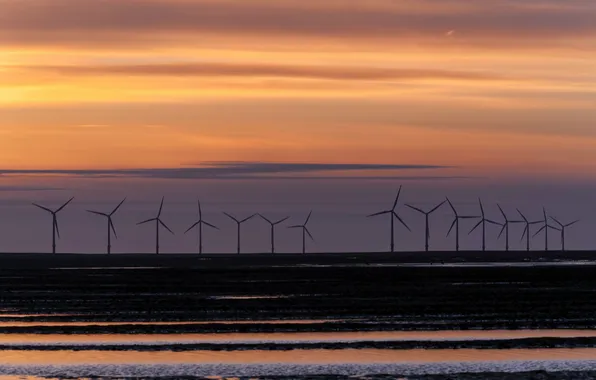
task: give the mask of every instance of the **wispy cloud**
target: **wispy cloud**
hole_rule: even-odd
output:
[[[214,35],[268,35],[274,38],[282,36],[349,38],[393,38],[403,36],[427,36],[440,37],[457,26],[458,34],[468,41],[479,38],[514,37],[510,44],[529,39],[550,37],[554,38],[592,36],[596,33],[596,5],[593,1],[573,0],[555,2],[546,0],[534,1],[523,0],[474,2],[468,1],[427,0],[410,3],[383,0],[350,2],[328,3],[311,0],[293,1],[261,0],[255,1],[171,0],[115,0],[93,1],[69,0],[44,0],[26,1],[0,0],[0,41],[4,44],[105,44],[114,45],[130,43],[155,43],[160,40],[175,43],[172,34],[200,34],[204,38]]]
[[[428,79],[465,80],[493,80],[506,79],[498,74],[480,71],[465,71],[418,69],[404,69],[369,67],[308,66],[260,64],[199,63],[185,63],[183,64],[156,64],[134,65],[104,65],[92,66],[78,65],[46,66],[42,65],[30,66],[4,67],[30,71],[47,72],[61,75],[76,76],[82,75],[87,76],[168,76],[227,77],[281,77],[305,79],[342,80],[405,80]]]
[[[446,169],[450,166],[419,164],[345,164],[323,163],[284,163],[262,162],[208,162],[199,167],[194,165],[189,167],[173,168],[108,169],[88,170],[64,169],[66,170],[52,169],[26,170],[4,169],[0,170],[0,175],[24,176],[35,175],[72,176],[98,178],[125,177],[171,179],[306,179],[390,179],[396,177],[391,175],[375,176],[342,176],[330,175],[331,173],[346,172],[399,171]],[[425,178],[424,176],[406,176],[402,178],[416,179]],[[448,177],[432,176],[428,178],[456,178]]]

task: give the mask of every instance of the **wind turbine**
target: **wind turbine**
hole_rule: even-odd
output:
[[[430,226],[429,223],[429,216],[441,207],[447,201],[444,201],[429,211],[427,212],[419,208],[417,208],[408,204],[406,206],[424,215],[425,215],[425,251],[429,251]]]
[[[202,239],[203,235],[203,225],[219,230],[219,228],[203,220],[202,213],[202,209],[200,200],[199,198],[198,203],[199,219],[185,231],[185,234],[192,230],[194,228],[198,226],[199,234],[199,254],[203,254],[203,243]]]
[[[469,233],[470,234],[476,230],[481,224],[482,226],[482,251],[486,251],[486,223],[488,223],[496,225],[500,225],[500,224],[494,221],[490,220],[485,217],[485,213],[481,199],[479,197],[479,203],[481,211],[481,215],[482,215],[481,219]]]
[[[456,242],[456,251],[460,251],[460,220],[469,219],[476,219],[480,217],[476,216],[460,216],[451,201],[447,198],[446,199],[452,210],[454,214],[454,219],[449,230],[447,234],[447,238],[449,236],[455,226]]]
[[[526,250],[530,252],[530,226],[533,225],[541,223],[541,221],[532,221],[531,223],[519,209],[517,209],[518,212],[523,219],[523,224],[524,222],[525,226],[521,239],[522,241],[525,236],[526,238]]]
[[[267,218],[263,215],[261,214],[257,214],[265,221],[270,224],[271,230],[271,235],[270,233],[271,239],[271,253],[274,254],[275,252],[275,227],[280,224],[289,219],[289,216],[274,222]]]
[[[160,241],[159,236],[160,238],[159,230],[160,232],[160,225],[164,227],[166,229],[174,236],[174,232],[160,219],[163,208],[164,201],[165,197],[162,197],[162,199],[158,213],[156,217],[137,223],[137,225],[140,225],[155,221],[156,227],[156,254],[160,254],[160,247],[159,245]]]
[[[551,229],[557,230],[554,227],[548,224],[548,218],[547,213],[545,208],[543,206],[543,213],[544,219],[539,223],[543,223],[543,226],[532,236],[534,237],[544,231],[545,239],[545,251],[549,251],[549,247],[548,234],[549,227]]]
[[[567,228],[579,222],[579,220],[566,224],[562,224],[557,218],[551,217],[551,219],[555,221],[560,227],[561,236],[562,250],[564,253],[565,249],[565,233]]]
[[[368,215],[368,217],[373,217],[381,215],[390,214],[390,241],[391,239],[390,248],[390,252],[394,252],[395,243],[394,236],[394,219],[399,220],[402,225],[409,231],[412,231],[405,222],[401,218],[396,212],[395,210],[397,206],[402,188],[402,186],[400,186],[392,208],[392,209],[379,212],[374,214]]]
[[[57,214],[65,208],[74,198],[74,196],[56,210],[52,210],[48,208],[35,203],[32,204],[39,208],[48,212],[52,215],[52,253],[56,254],[56,236],[60,238],[59,226],[58,225]]]
[[[244,219],[240,220],[239,220],[233,216],[225,212],[224,213],[224,214],[237,223],[237,254],[241,253],[241,224],[245,223],[246,222],[256,216],[258,214],[254,214]]]
[[[506,247],[506,251],[510,251],[510,240],[509,236],[510,228],[509,229],[510,224],[520,223],[524,223],[523,221],[515,220],[509,220],[507,216],[499,204],[497,204],[498,207],[503,217],[504,221],[501,225],[502,225],[502,228],[498,237],[500,239],[503,234],[505,231]]]
[[[310,238],[310,239],[314,241],[314,239],[307,227],[307,225],[311,217],[312,213],[312,211],[311,210],[304,224],[300,225],[295,225],[288,227],[293,229],[296,228],[301,228],[302,230],[302,254],[306,253],[306,235],[307,233]]]
[[[112,232],[117,239],[117,234],[112,219],[112,217],[118,210],[122,205],[125,202],[126,198],[124,198],[111,213],[107,214],[102,212],[87,210],[87,212],[101,216],[106,217],[107,219],[107,254],[111,254],[111,238]]]

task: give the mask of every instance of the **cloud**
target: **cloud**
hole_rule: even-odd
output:
[[[51,187],[28,186],[0,186],[0,192],[25,192],[48,191],[62,191],[66,190],[65,188]]]
[[[162,64],[128,65],[74,66],[75,65],[51,66],[16,66],[17,69],[38,71],[70,76],[74,75],[95,76],[105,75],[116,76],[190,76],[213,77],[225,76],[230,77],[248,77],[255,76],[318,79],[331,80],[380,80],[437,79],[460,80],[492,80],[505,79],[495,74],[484,72],[420,69],[401,69],[366,67],[307,66],[276,65],[266,64],[237,64],[215,63],[187,63],[185,64]]]
[[[112,45],[132,43],[154,44],[158,42],[176,44],[181,33],[206,39],[212,36],[258,36],[283,37],[380,38],[384,40],[403,36],[443,38],[446,32],[458,28],[456,38],[516,37],[510,44],[521,40],[591,36],[596,35],[596,3],[589,1],[571,0],[563,2],[525,0],[485,2],[425,0],[413,3],[408,2],[408,6],[393,1],[330,2],[326,5],[314,0],[294,1],[261,0],[253,1],[173,0],[113,0],[93,1],[71,0],[44,0],[26,1],[0,0],[0,42],[4,44],[77,44],[84,46],[101,43]]]
[[[447,169],[448,166],[435,165],[395,164],[344,164],[322,163],[284,163],[262,162],[208,162],[199,167],[195,166],[176,168],[109,169],[88,170],[68,169],[64,170],[56,169],[34,169],[30,170],[6,169],[0,170],[0,175],[23,176],[35,175],[70,176],[96,178],[119,178],[123,177],[142,178],[177,179],[292,179],[366,179],[366,176],[334,176],[329,174],[333,172],[359,171],[357,172],[416,170]],[[389,176],[374,176],[370,179],[391,179],[396,177]],[[307,174],[310,173],[319,173],[318,175],[300,176],[291,176],[288,174]],[[418,179],[423,177],[409,177]]]

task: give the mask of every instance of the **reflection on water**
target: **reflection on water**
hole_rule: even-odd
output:
[[[485,331],[418,331],[362,332],[328,332],[320,333],[316,332],[290,333],[222,333],[190,334],[91,334],[71,335],[49,334],[0,334],[0,344],[21,344],[25,345],[40,344],[115,344],[121,345],[134,344],[165,344],[188,343],[238,343],[303,342],[307,343],[328,342],[388,341],[421,340],[471,340],[512,339],[550,337],[568,338],[575,337],[596,337],[596,330],[529,330],[509,331],[505,330]]]
[[[166,326],[170,325],[174,326],[179,325],[203,325],[214,324],[237,325],[264,324],[299,324],[304,325],[337,322],[347,322],[347,320],[339,320],[335,319],[323,320],[316,320],[251,320],[233,321],[227,320],[219,321],[215,320],[207,321],[187,321],[165,322],[139,322],[135,321],[125,322],[104,322],[82,321],[70,322],[72,321],[56,322],[34,321],[0,321],[0,327],[23,327],[46,326],[141,326],[145,325]]]
[[[173,364],[196,363],[245,364],[315,364],[360,363],[364,364],[387,363],[420,363],[500,361],[569,360],[590,360],[596,358],[596,349],[535,349],[483,350],[466,349],[452,350],[393,350],[371,349],[321,350],[265,351],[260,350],[227,352],[207,351],[177,352],[93,351],[2,351],[2,363],[6,365],[39,364],[65,365],[70,364]]]

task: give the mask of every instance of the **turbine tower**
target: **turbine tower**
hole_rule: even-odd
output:
[[[456,251],[460,251],[460,220],[471,219],[476,219],[480,217],[476,216],[460,216],[451,201],[447,198],[446,199],[452,210],[454,214],[454,219],[449,230],[447,234],[447,238],[450,234],[455,226],[456,242]]]
[[[519,209],[517,209],[518,212],[523,219],[523,224],[524,222],[525,226],[521,239],[522,241],[526,236],[526,250],[530,252],[530,226],[532,225],[539,224],[542,222],[540,221],[532,221],[531,223]]]
[[[112,232],[117,239],[117,234],[112,219],[112,217],[118,210],[122,205],[126,199],[125,197],[116,207],[110,214],[91,210],[87,210],[87,212],[101,216],[107,218],[107,254],[111,254],[111,238]]]
[[[573,222],[565,224],[561,223],[557,218],[551,217],[551,219],[555,221],[560,227],[562,249],[563,253],[566,249],[565,242],[565,233],[567,228],[570,227],[579,222],[579,220],[577,220]]]
[[[244,219],[240,220],[236,218],[228,213],[224,212],[224,214],[237,223],[237,254],[241,254],[241,225],[256,216],[258,214],[254,214]]]
[[[534,237],[544,231],[545,241],[545,251],[549,251],[549,247],[548,234],[549,228],[551,229],[558,230],[552,226],[548,224],[548,218],[547,213],[545,208],[543,206],[543,213],[544,219],[538,223],[542,223],[544,225],[532,236]]]
[[[429,216],[441,207],[447,201],[444,201],[429,211],[427,212],[419,208],[417,208],[408,204],[406,206],[424,215],[425,215],[425,251],[428,252],[429,250],[430,229],[429,220]]]
[[[271,230],[270,236],[271,240],[271,253],[274,254],[275,252],[275,227],[280,224],[289,219],[289,216],[274,222],[267,218],[263,215],[258,213],[259,217],[260,217],[268,223],[270,224]]]
[[[167,230],[174,236],[174,232],[161,220],[161,215],[163,208],[164,201],[165,197],[162,197],[162,199],[157,216],[153,218],[137,223],[137,225],[140,225],[155,221],[156,227],[156,254],[160,254],[160,235],[159,233],[160,229],[160,225],[164,227]]]
[[[486,223],[489,223],[495,225],[500,225],[500,224],[494,221],[490,220],[485,217],[485,213],[481,199],[479,197],[479,203],[481,211],[481,219],[468,234],[469,235],[475,231],[478,227],[482,225],[482,251],[486,251]]]
[[[312,213],[312,211],[311,210],[304,224],[300,225],[295,225],[288,227],[293,229],[296,228],[301,228],[302,230],[302,253],[305,254],[306,252],[306,234],[309,234],[308,235],[313,242],[315,240],[314,239],[307,227],[307,225],[311,217]]]
[[[394,225],[394,220],[397,219],[408,231],[412,231],[408,226],[396,212],[395,210],[397,206],[402,188],[402,186],[400,186],[392,208],[392,209],[379,212],[374,214],[368,215],[368,217],[373,217],[388,214],[390,215],[390,252],[394,252],[395,250]]]
[[[504,220],[502,224],[502,228],[498,237],[499,238],[499,240],[505,231],[506,247],[506,251],[510,251],[510,224],[523,223],[525,223],[523,221],[515,220],[509,220],[507,216],[499,204],[497,204],[498,207],[502,215]]]
[[[185,234],[192,230],[193,228],[198,227],[199,235],[199,254],[203,254],[203,225],[219,230],[219,228],[203,220],[201,203],[199,198],[198,203],[198,205],[199,219],[185,231]]]
[[[74,196],[56,210],[52,210],[48,208],[35,203],[33,205],[41,209],[46,211],[52,215],[52,253],[55,254],[56,252],[56,237],[60,238],[59,226],[58,225],[57,214],[65,208],[74,198]]]

